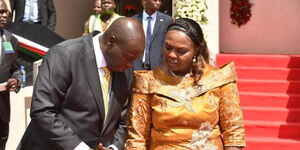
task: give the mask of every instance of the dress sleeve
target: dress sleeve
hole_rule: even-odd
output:
[[[230,146],[245,147],[246,142],[245,141],[245,131],[244,127],[242,111],[240,105],[239,96],[236,82],[232,82],[230,83],[225,85],[221,87],[221,95],[219,112],[220,114],[220,126],[222,131],[224,143],[224,146]]]
[[[128,150],[146,150],[148,145],[150,135],[151,119],[151,110],[149,96],[148,94],[134,93],[132,96],[132,104],[130,108],[129,114],[128,125],[128,139],[126,140],[125,149]]]

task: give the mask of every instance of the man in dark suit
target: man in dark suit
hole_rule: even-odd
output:
[[[143,13],[133,16],[133,17],[138,19],[143,25],[143,28],[146,35],[146,47],[144,51],[144,53],[139,59],[134,62],[134,66],[133,69],[136,70],[152,70],[161,65],[163,56],[162,53],[163,41],[164,43],[166,29],[169,24],[172,23],[172,18],[169,16],[158,11],[159,7],[160,9],[161,0],[141,0],[142,4],[144,8]]]
[[[0,42],[1,46],[0,47],[0,150],[5,150],[5,146],[7,141],[9,132],[10,110],[10,91],[18,91],[19,89],[19,81],[21,81],[21,73],[17,62],[17,58],[15,50],[17,45],[17,39],[12,36],[9,32],[3,29],[6,23],[8,18],[9,12],[5,3],[3,0],[0,0],[0,31],[1,35]]]
[[[39,71],[34,90],[32,99],[31,112],[31,121],[17,149],[26,150],[79,150],[94,148],[98,145],[100,149],[104,149],[108,148],[122,150],[124,145],[124,141],[126,136],[126,129],[125,118],[129,102],[128,97],[132,80],[131,75],[132,71],[127,69],[131,67],[134,60],[140,57],[145,46],[140,40],[144,40],[144,35],[142,25],[135,19],[123,17],[116,20],[112,24],[104,33],[95,34],[95,32],[81,38],[68,40],[55,46],[49,50],[45,56]],[[110,74],[110,81],[108,93],[104,92],[104,87],[101,82]],[[108,73],[106,67],[113,73]],[[109,97],[107,102],[106,97]]]
[[[56,13],[54,5],[52,0],[10,0],[11,9],[12,13],[15,12],[15,16],[14,21],[17,22],[26,22],[34,24],[41,24],[54,31],[55,30],[56,20]]]

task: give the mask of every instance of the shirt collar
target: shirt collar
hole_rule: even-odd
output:
[[[97,65],[97,69],[98,68],[106,67],[107,65],[107,64],[104,57],[100,47],[99,38],[99,37],[103,35],[103,33],[100,33],[96,35],[93,38],[93,43],[95,55]]]
[[[144,8],[143,13],[143,20],[147,20],[147,17],[149,16],[151,16],[147,14]],[[151,15],[152,18],[152,20],[156,20],[157,15],[157,11]]]

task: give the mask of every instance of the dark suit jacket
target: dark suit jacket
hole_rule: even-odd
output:
[[[172,23],[172,18],[169,16],[165,14],[158,11],[156,12],[158,12],[151,39],[150,50],[150,64],[151,68],[150,69],[152,70],[156,68],[162,64],[163,58],[162,50],[165,37],[166,30],[168,25]],[[134,62],[133,69],[136,70],[144,70],[143,66],[142,68],[142,64],[143,54],[141,57]],[[142,19],[143,19],[142,13],[134,16],[133,17],[137,19],[142,23],[143,23]]]
[[[17,55],[15,50],[16,50],[17,43],[17,39],[10,34],[12,33],[8,33],[5,29],[2,37],[1,42],[2,49],[0,59],[0,83],[6,82],[9,78],[15,78],[19,81],[21,81],[21,74],[17,61]],[[4,91],[0,92],[0,119],[4,122],[9,122],[10,120],[10,108],[9,91]],[[6,41],[10,41],[12,45],[15,52],[13,53],[5,53],[5,51],[2,45],[3,45],[4,40],[3,36],[5,36]]]
[[[41,17],[41,21],[42,25],[43,25],[54,31],[55,30],[56,20],[56,11],[52,0],[38,0],[38,2],[39,16]],[[14,12],[15,10],[15,22],[22,22],[24,14],[25,6],[25,1],[27,0],[10,0],[11,7],[11,11]]]
[[[121,150],[123,149],[126,132],[125,116],[127,112],[128,98],[131,81],[131,69],[125,72],[113,73],[112,78],[112,84],[109,103],[109,111],[104,123],[104,107],[101,86],[96,63],[92,40],[92,33],[90,35],[76,39],[69,40],[59,44],[50,49],[45,56],[39,71],[34,90],[32,99],[31,112],[31,121],[19,145],[18,149],[27,150],[72,150],[83,141],[92,148],[101,142],[106,146],[113,144]]]

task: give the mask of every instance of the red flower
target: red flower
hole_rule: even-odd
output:
[[[251,10],[252,4],[248,1],[250,0],[231,0],[232,4],[231,2],[230,16],[233,24],[237,24],[240,28],[241,25],[243,25],[249,21],[251,16]]]

